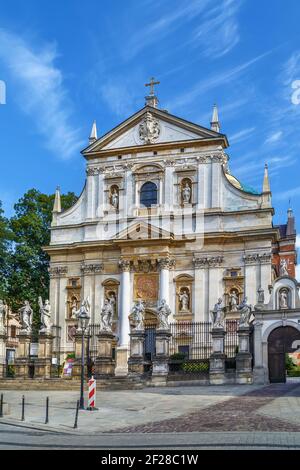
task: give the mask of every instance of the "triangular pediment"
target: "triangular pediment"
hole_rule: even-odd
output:
[[[170,239],[174,239],[174,234],[168,231],[155,226],[144,221],[138,221],[140,222],[135,222],[131,225],[117,233],[114,239],[119,241],[140,240],[149,240]]]
[[[197,125],[159,109],[147,106],[98,139],[81,152],[85,155],[102,151],[109,151],[115,149],[121,149],[131,147],[144,146],[148,145],[191,141],[196,140],[208,140],[223,139],[226,147],[227,140],[225,135],[204,127]]]

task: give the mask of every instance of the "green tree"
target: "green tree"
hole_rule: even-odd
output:
[[[10,249],[12,238],[12,233],[9,227],[9,223],[8,219],[4,216],[4,212],[2,208],[2,204],[0,200],[0,299],[6,299],[8,292],[8,283],[10,268]]]
[[[37,299],[40,295],[44,299],[49,297],[49,275],[48,271],[49,261],[48,255],[43,250],[43,246],[49,245],[50,239],[50,228],[52,217],[52,211],[54,200],[54,194],[48,195],[42,193],[35,189],[29,189],[14,207],[15,211],[15,215],[10,219],[10,228],[13,235],[13,244],[10,255],[10,269],[7,301],[15,312],[18,309],[24,300],[28,300],[36,313],[38,311],[37,304]],[[69,208],[76,202],[77,197],[74,193],[70,192],[61,196],[62,211]]]

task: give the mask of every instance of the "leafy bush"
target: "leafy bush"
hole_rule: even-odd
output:
[[[7,367],[7,376],[10,377],[15,377],[15,366],[11,364],[10,363]]]
[[[296,367],[292,359],[289,355],[290,354],[286,354],[285,359],[285,367],[288,372],[292,370]]]
[[[186,354],[184,353],[179,352],[175,353],[170,356],[170,360],[182,360],[186,359]]]
[[[69,353],[66,358],[66,360],[71,359],[75,359],[75,353]]]

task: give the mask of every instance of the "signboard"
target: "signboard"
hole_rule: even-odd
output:
[[[38,348],[39,344],[37,343],[31,343],[30,346],[30,356],[38,356]]]
[[[63,375],[67,377],[71,377],[72,376],[72,372],[74,360],[72,359],[67,359],[64,366],[63,371]]]

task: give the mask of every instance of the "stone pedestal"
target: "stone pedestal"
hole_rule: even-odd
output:
[[[224,352],[224,348],[225,330],[221,328],[216,328],[211,331],[212,337],[212,353],[210,357],[210,367],[209,376],[210,384],[214,385],[225,384],[225,362],[226,356]]]
[[[7,336],[5,335],[5,331],[0,331],[0,378],[2,378],[6,376],[6,340]]]
[[[80,330],[78,330],[75,335],[75,359],[73,364],[72,377],[73,378],[78,380],[81,376],[82,352],[82,334]],[[89,336],[86,332],[84,335],[84,354],[85,372],[85,376],[87,372],[87,348],[89,337]]]
[[[128,375],[142,375],[144,372],[144,349],[145,333],[143,329],[139,331],[134,331],[130,333],[130,356],[128,360]]]
[[[97,356],[95,362],[95,378],[110,377],[114,375],[115,366],[115,362],[112,357],[112,344],[114,339],[114,335],[109,332],[100,332],[97,336],[98,340],[97,345]]]
[[[16,377],[25,378],[29,377],[30,353],[31,335],[26,331],[21,330],[18,337],[19,343],[16,353],[15,366],[16,370],[15,375]]]
[[[252,370],[252,356],[250,352],[249,336],[250,332],[250,328],[245,326],[238,329],[239,351],[236,357],[236,383],[241,384],[247,384],[252,383],[253,379]]]
[[[155,343],[156,347],[155,354],[153,361],[152,378],[152,383],[166,383],[167,378],[169,370],[169,343],[171,335],[170,330],[162,330],[156,329],[156,338]]]
[[[39,337],[38,357],[35,361],[35,376],[38,378],[50,378],[51,376],[52,349],[53,347],[53,337],[51,333],[45,332],[40,332]]]

